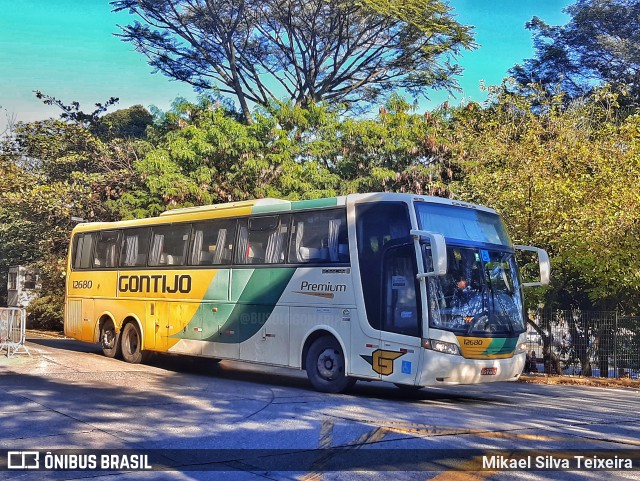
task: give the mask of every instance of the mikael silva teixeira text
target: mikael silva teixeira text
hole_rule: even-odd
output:
[[[528,456],[511,457],[503,455],[490,455],[482,456],[482,469],[517,470],[531,470],[535,469],[548,470],[552,470],[556,469],[563,470],[579,469],[590,470],[618,470],[633,469],[633,462],[631,458],[626,458],[618,456],[604,457],[593,455],[574,455],[568,456],[559,454],[555,456],[551,455]]]

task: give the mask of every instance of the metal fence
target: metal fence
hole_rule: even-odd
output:
[[[28,348],[23,344],[25,343],[26,313],[25,309],[19,308],[0,308],[0,353],[5,350],[7,357],[11,357],[15,354],[22,353],[30,355]]]
[[[589,311],[539,311],[528,315],[535,322],[539,329],[528,326],[527,338],[528,344],[528,361],[524,372],[544,372],[550,374],[565,374],[589,377],[618,378],[640,378],[640,317],[622,316],[614,311],[597,312]]]

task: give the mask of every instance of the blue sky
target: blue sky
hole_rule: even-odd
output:
[[[132,17],[126,13],[113,14],[107,0],[0,0],[0,107],[0,133],[6,125],[7,113],[20,122],[59,116],[60,112],[57,108],[45,105],[34,97],[33,90],[39,90],[69,103],[78,100],[85,111],[89,111],[94,103],[106,101],[111,96],[119,97],[120,102],[109,111],[138,104],[166,109],[177,96],[196,97],[188,85],[172,81],[161,74],[152,74],[144,56],[134,51],[130,44],[123,42],[112,34],[118,32],[117,24],[126,24]],[[565,24],[569,18],[561,10],[574,2],[565,0],[449,0],[459,22],[475,26],[476,41],[480,46],[477,50],[464,53],[459,61],[466,71],[459,80],[464,92],[450,99],[446,93],[433,93],[430,100],[419,104],[425,109],[433,108],[446,99],[458,104],[463,98],[481,101],[486,97],[479,87],[481,80],[487,85],[499,84],[511,66],[533,55],[530,32],[523,25],[535,15],[552,24]]]

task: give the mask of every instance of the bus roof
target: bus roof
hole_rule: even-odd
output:
[[[294,211],[310,209],[343,206],[349,201],[357,202],[400,201],[404,202],[417,201],[429,202],[477,209],[496,214],[495,210],[482,206],[444,198],[404,193],[365,193],[363,194],[350,194],[346,196],[330,197],[317,199],[294,201],[272,198],[267,198],[225,203],[172,209],[163,212],[157,217],[153,217],[112,222],[95,222],[78,224],[74,230],[81,231],[96,229],[104,229],[162,224],[169,224],[175,222],[189,222],[205,220],[212,218],[220,218]]]
[[[351,194],[347,196],[350,202],[378,202],[383,201],[422,202],[435,203],[479,210],[494,214],[498,214],[495,210],[491,208],[477,204],[447,198],[407,193],[398,193],[385,192],[381,193],[373,193]]]
[[[262,199],[258,199],[225,203],[181,208],[172,209],[162,212],[160,216],[176,215],[180,214],[197,213],[216,211],[246,207],[266,206],[285,205],[289,205],[290,201],[272,198],[264,198]]]

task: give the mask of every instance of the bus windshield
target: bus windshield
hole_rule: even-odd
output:
[[[426,202],[416,202],[415,205],[417,217],[420,229],[440,233],[449,239],[454,239],[491,244],[503,245],[511,247],[512,245],[503,223],[497,214],[476,209]]]
[[[477,248],[449,246],[447,250],[448,264],[447,275],[438,277],[429,277],[428,282],[428,305],[430,321],[430,327],[447,330],[466,335],[517,335],[525,330],[521,285],[516,263],[512,253],[499,250],[492,250]],[[423,246],[423,258],[428,262],[429,251],[427,246]]]

